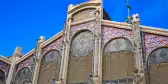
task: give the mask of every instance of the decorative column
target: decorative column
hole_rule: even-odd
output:
[[[134,14],[133,16],[132,25],[133,30],[134,44],[135,49],[136,63],[136,67],[137,69],[134,74],[134,84],[143,84],[142,81],[142,79],[144,75],[142,74],[144,74],[143,71],[143,59],[142,55],[143,57],[142,52],[142,44],[140,30],[140,19],[138,14]]]
[[[14,54],[12,58],[12,61],[9,72],[6,82],[6,84],[11,84],[13,76],[15,70],[15,66],[16,62],[22,55],[22,51],[21,47],[16,47]]]
[[[96,0],[99,1],[101,4],[100,6],[98,6],[95,12],[96,17],[95,20],[95,32],[94,30],[95,36],[95,40],[94,44],[95,42],[94,57],[94,65],[93,80],[94,84],[101,84],[102,82],[101,83],[102,75],[102,70],[101,65],[102,67],[101,62],[101,55],[102,57],[101,52],[102,52],[101,45],[101,29],[102,31],[101,26],[101,21],[103,18],[102,12],[103,14],[103,12],[101,0]]]
[[[63,73],[62,78],[62,83],[60,84],[66,84],[67,80],[68,66],[69,59],[70,49],[70,27],[71,21],[72,19],[70,14],[68,14],[67,19],[66,25],[67,23],[65,31],[65,38],[64,36],[65,40],[64,38],[65,47],[64,52],[65,50],[64,56],[65,54],[64,59],[64,60],[63,63],[64,61],[63,68],[64,66],[63,71],[62,75]],[[73,5],[71,3],[68,8],[69,11],[71,9]]]
[[[63,52],[61,52],[62,56],[61,54],[62,58],[61,59],[60,72],[58,81],[56,81],[56,84],[62,84],[63,82],[63,76],[64,62],[65,54],[65,50],[66,46],[65,48],[66,44],[65,45],[66,37],[66,23],[64,26],[63,34],[62,38],[63,38],[61,51]]]
[[[41,62],[42,58],[41,53],[42,55],[42,43],[45,42],[45,37],[44,36],[40,36],[40,39],[39,37],[38,42],[35,50],[36,60],[35,71],[34,69],[33,83],[31,84],[37,84],[38,83],[38,79],[40,67]]]

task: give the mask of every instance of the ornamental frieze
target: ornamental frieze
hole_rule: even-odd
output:
[[[62,46],[62,44],[63,38],[61,37],[59,38],[53,42],[49,44],[45,47],[43,49],[43,53],[42,51],[43,54],[48,51],[54,49],[61,50]]]
[[[168,46],[168,37],[166,36],[157,35],[153,34],[146,33],[144,36],[145,42],[144,40],[145,44],[146,55],[149,55],[149,53],[158,47],[164,46]]]
[[[124,37],[129,39],[132,40],[132,32],[133,31],[124,29],[109,27],[103,26],[102,29],[102,45],[103,45],[111,39],[117,37]]]
[[[95,22],[88,22],[86,23],[81,24],[79,25],[73,26],[72,25],[71,30],[70,34],[71,32],[70,36],[75,35],[73,34],[80,30],[85,29],[89,30],[93,32],[94,32],[95,26]]]

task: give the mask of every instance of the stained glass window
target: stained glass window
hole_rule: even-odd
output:
[[[24,68],[22,69],[18,72],[17,73],[15,77],[15,83],[13,84],[25,84],[32,83],[32,77],[33,79],[32,72],[29,68]]]
[[[157,64],[161,62],[168,62],[168,48],[161,48],[153,52],[152,53],[149,57],[149,64],[156,63]]]
[[[69,59],[68,72],[68,78],[67,82],[69,82],[66,84],[86,84],[89,80],[89,76],[92,72],[92,60],[94,44],[94,40],[93,33],[89,31],[85,31],[78,33],[73,39],[71,43],[71,46],[70,50],[71,50]]]
[[[60,53],[57,51],[52,51],[48,52],[44,57],[43,56],[42,63],[45,63],[55,61],[55,62],[59,61],[59,59]]]
[[[128,50],[132,51],[133,49],[133,47],[130,41],[127,40],[122,38],[118,38],[120,39],[116,39],[111,41],[106,45],[105,49],[105,53],[108,52],[116,52],[124,50]]]
[[[5,75],[4,71],[0,70],[0,84],[5,84]]]
[[[57,81],[59,77],[60,67],[61,59],[61,55],[59,51],[57,50],[53,50],[51,51],[50,51],[44,55],[43,59],[42,57],[42,62],[41,62],[39,75],[38,84],[51,84],[53,81],[53,79]]]
[[[73,55],[78,56],[84,56],[88,55],[88,54],[93,48],[94,47],[93,44],[94,40],[93,42],[94,39],[92,33],[90,31],[86,31],[84,32],[79,33],[74,39],[73,39],[71,47],[71,51]]]
[[[150,84],[168,84],[168,72],[167,74],[168,68],[168,48],[161,48],[157,49],[149,55],[148,62],[148,66],[149,76],[148,76],[150,80]]]
[[[125,79],[133,77],[134,65],[134,55],[132,51],[133,50],[133,46],[131,42],[128,40],[124,38],[116,38],[118,39],[114,39],[110,41],[109,42],[105,47],[104,49],[103,60],[103,84],[115,84],[115,80],[116,82],[117,80],[122,84],[123,82],[124,84],[129,83]],[[120,78],[124,78],[123,80]],[[117,82],[116,84],[118,84]]]

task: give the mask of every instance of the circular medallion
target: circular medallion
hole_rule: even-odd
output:
[[[93,45],[93,36],[92,32],[86,31],[84,32],[82,32],[77,35],[73,40],[71,46],[71,51],[73,55],[78,56],[84,56],[88,55],[91,50],[92,50],[94,46]]]

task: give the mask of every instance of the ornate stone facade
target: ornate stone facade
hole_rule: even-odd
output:
[[[88,2],[76,5],[69,5],[67,19],[65,27],[63,31],[46,41],[44,36],[41,36],[37,44],[36,48],[24,55],[22,55],[21,48],[17,47],[12,57],[6,58],[0,57],[0,73],[6,74],[0,78],[0,82],[8,84],[14,83],[39,84],[47,83],[52,84],[115,84],[154,84],[154,83],[158,84],[162,83],[167,84],[168,82],[166,78],[168,78],[167,72],[168,70],[167,52],[168,48],[168,30],[160,29],[151,27],[141,26],[140,23],[140,18],[138,14],[133,15],[133,19],[131,24],[126,23],[122,22],[117,22],[103,19],[104,15],[108,16],[104,11],[101,0],[90,0]],[[58,53],[49,53],[53,51]],[[151,59],[152,60],[156,61],[151,63]],[[142,58],[145,57],[145,59]]]

